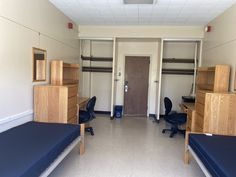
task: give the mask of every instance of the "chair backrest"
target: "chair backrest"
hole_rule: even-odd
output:
[[[94,119],[95,117],[94,109],[96,101],[96,96],[93,96],[88,102],[86,106],[86,110],[91,114]]]
[[[171,100],[167,97],[165,97],[164,100],[165,110],[165,114],[166,116],[171,112],[172,108],[172,104]]]

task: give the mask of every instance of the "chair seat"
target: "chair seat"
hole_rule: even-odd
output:
[[[92,120],[94,118],[91,118],[91,116],[89,112],[88,111],[80,110],[79,113],[79,123],[81,124],[82,123],[86,123]]]
[[[187,114],[185,113],[174,113],[176,114],[172,114],[165,117],[165,119],[168,123],[173,124],[181,125],[185,123],[187,119]]]

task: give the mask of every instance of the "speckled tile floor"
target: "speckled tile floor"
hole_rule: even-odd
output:
[[[98,115],[96,119],[92,123],[96,136],[92,136],[86,133],[86,153],[82,156],[78,156],[78,149],[76,148],[66,157],[52,173],[49,177],[203,177],[204,175],[194,160],[191,160],[190,165],[184,165],[183,161],[184,143],[184,139],[183,135],[177,135],[173,138],[169,138],[168,134],[162,134],[161,132],[165,125],[164,121],[161,121],[160,124],[153,123],[149,118],[126,118],[111,120],[107,116]]]

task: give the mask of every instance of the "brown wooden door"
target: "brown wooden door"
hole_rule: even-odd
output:
[[[126,56],[125,59],[125,74],[124,95],[124,114],[127,116],[146,116],[147,114],[147,109],[148,91],[149,69],[150,59],[151,58],[147,57]]]

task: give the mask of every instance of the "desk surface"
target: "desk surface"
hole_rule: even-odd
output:
[[[188,109],[195,110],[195,103],[183,102],[179,105],[181,105],[187,108]]]
[[[87,102],[89,99],[88,97],[78,97],[78,101],[79,105],[81,105]]]

